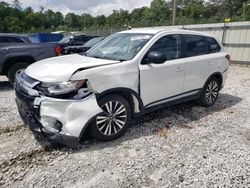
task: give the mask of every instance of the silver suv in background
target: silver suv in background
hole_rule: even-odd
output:
[[[118,138],[126,132],[131,118],[171,105],[192,100],[198,101],[200,105],[208,107],[213,105],[225,83],[229,67],[230,57],[216,38],[211,35],[198,32],[182,30],[148,29],[137,29],[116,33],[108,37],[86,52],[86,56],[77,54],[43,60],[31,65],[24,71],[18,71],[15,88],[16,94],[16,100],[19,112],[23,120],[31,130],[42,133],[45,137],[72,147],[79,142],[85,133],[89,133],[95,138],[106,141]]]

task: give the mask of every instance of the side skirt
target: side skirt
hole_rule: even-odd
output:
[[[149,113],[160,109],[168,107],[182,103],[183,103],[194,100],[199,99],[202,89],[201,91],[200,89],[197,93],[183,97],[169,101],[156,105],[148,107],[145,107],[140,113],[136,113],[134,116],[134,117],[138,117]]]

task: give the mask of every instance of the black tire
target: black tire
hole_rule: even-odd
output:
[[[99,104],[104,111],[104,112],[96,116],[94,120],[90,125],[90,131],[92,136],[98,140],[107,141],[113,140],[123,135],[126,131],[128,127],[129,123],[131,119],[131,111],[129,103],[122,97],[120,95],[112,94],[113,95],[108,95],[100,99]]]
[[[14,84],[15,80],[15,76],[16,72],[22,69],[24,69],[30,64],[26,63],[18,63],[10,67],[9,71],[8,69],[8,73],[7,75],[8,79],[12,86]]]
[[[212,77],[212,78],[208,80],[203,89],[201,93],[201,95],[198,101],[199,105],[206,107],[208,107],[213,106],[213,105],[216,101],[218,97],[220,89],[221,84],[218,78],[214,77]]]

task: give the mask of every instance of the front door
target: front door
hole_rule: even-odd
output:
[[[184,67],[184,63],[183,59],[180,59],[181,55],[181,37],[178,35],[166,35],[161,38],[155,43],[152,46],[147,53],[142,61],[144,61],[147,59],[147,55],[151,52],[159,52],[165,55],[167,60],[163,63],[159,64],[155,64],[150,62],[143,64],[143,63],[139,65],[140,73],[140,93],[145,107],[149,107],[173,100],[178,98],[183,91],[184,78],[185,74]]]

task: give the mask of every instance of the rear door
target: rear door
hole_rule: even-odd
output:
[[[185,51],[185,71],[186,73],[183,92],[188,92],[198,90],[202,88],[206,80],[213,72],[216,66],[217,57],[215,56],[211,56],[209,46],[204,36],[198,35],[193,35],[185,34],[187,35],[183,35],[182,34]]]

